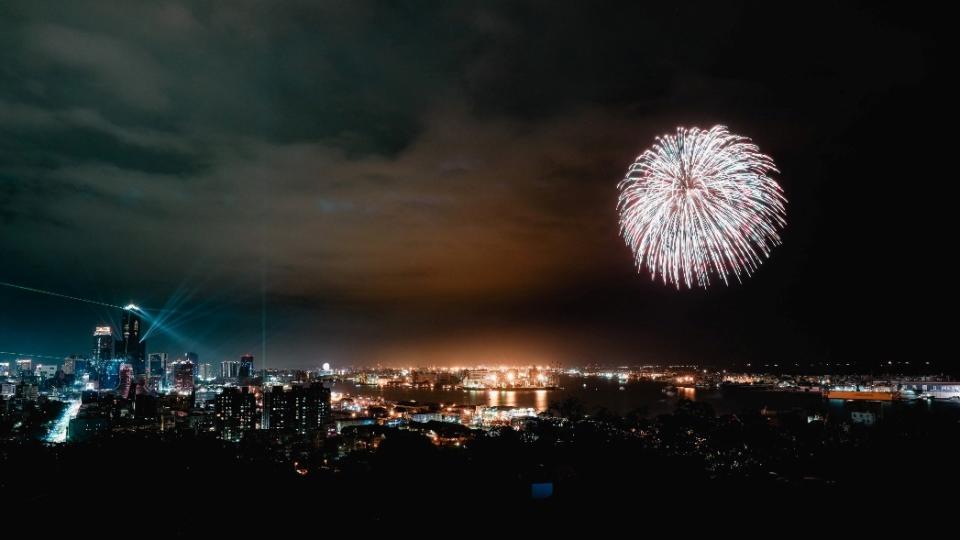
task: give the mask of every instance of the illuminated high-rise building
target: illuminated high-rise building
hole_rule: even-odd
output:
[[[209,363],[203,363],[199,365],[199,379],[202,381],[210,381],[215,379],[216,377],[213,366]]]
[[[164,374],[162,387],[168,391],[173,389],[174,385],[174,368],[177,362],[178,361],[168,361],[166,364]]]
[[[200,374],[200,368],[199,357],[198,353],[192,352],[186,352],[181,359],[183,360],[192,362],[193,368],[194,383],[195,385]]]
[[[96,380],[98,387],[102,389],[115,388],[119,381],[119,364],[114,360],[115,352],[115,340],[112,328],[108,325],[97,325],[93,333],[94,341],[90,368],[92,372],[92,378]]]
[[[90,367],[91,363],[89,359],[72,355],[66,359],[63,365],[63,370],[65,374],[74,375],[77,380],[81,379],[85,376],[90,375]]]
[[[257,412],[256,407],[256,397],[249,387],[226,387],[215,399],[215,414],[220,425],[221,434],[224,439],[236,441],[240,439],[244,431],[251,430],[256,427]]]
[[[104,390],[113,389],[117,387],[119,383],[120,367],[124,362],[118,358],[105,360],[100,362],[97,369],[97,381],[99,389]]]
[[[152,376],[163,376],[165,372],[168,357],[167,353],[150,353],[148,356],[148,365],[147,372]]]
[[[263,396],[263,427],[275,430],[282,431],[287,430],[288,426],[289,411],[293,408],[289,405],[290,398],[289,393],[284,391],[284,387],[280,384],[268,388],[265,384]]]
[[[33,363],[32,359],[21,358],[16,360],[17,371],[17,375],[21,376],[26,375],[33,375]]]
[[[122,364],[119,371],[119,380],[117,390],[117,394],[124,399],[129,399],[131,396],[131,390],[133,387],[133,367],[129,364]]]
[[[172,363],[173,381],[173,391],[183,394],[194,392],[194,363],[189,360],[179,360]]]
[[[147,387],[152,390],[164,390],[168,388],[166,373],[168,361],[168,357],[167,353],[149,353],[147,363]]]
[[[241,380],[249,378],[254,376],[254,356],[248,353],[243,355],[240,360],[238,376]]]
[[[265,417],[270,429],[281,431],[288,431],[304,434],[321,428],[330,420],[330,390],[322,383],[317,382],[308,384],[296,384],[287,390],[282,386],[273,386],[270,391],[264,394]]]
[[[146,344],[142,335],[144,330],[141,318],[134,309],[125,309],[123,313],[121,323],[121,336],[117,339],[115,347],[115,356],[120,358],[132,365],[135,376],[146,375]]]
[[[101,325],[96,327],[93,335],[94,339],[94,345],[92,359],[96,364],[106,360],[112,359],[114,355],[114,339],[112,329],[109,325]]]
[[[38,364],[34,370],[34,374],[40,381],[45,380],[51,378],[55,376],[58,370],[58,366],[54,364]]]
[[[225,380],[234,380],[238,377],[239,373],[239,368],[240,364],[239,361],[233,360],[229,360],[221,362],[221,378]]]

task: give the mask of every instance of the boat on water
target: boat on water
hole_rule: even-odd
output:
[[[670,385],[661,389],[661,392],[668,396],[673,396],[677,395],[677,389],[674,385]]]

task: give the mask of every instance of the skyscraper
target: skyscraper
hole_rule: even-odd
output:
[[[169,391],[174,388],[174,369],[178,361],[179,360],[169,361],[166,363],[163,380],[163,386],[164,390]]]
[[[92,378],[96,380],[99,388],[111,388],[117,385],[117,380],[111,378],[112,367],[111,364],[114,357],[115,349],[115,341],[112,329],[109,325],[96,325],[93,335],[94,339],[94,345],[92,353],[90,370],[91,368]],[[119,373],[117,369],[116,376]]]
[[[114,340],[111,326],[105,325],[95,326],[94,336],[94,345],[92,359],[97,364],[104,360],[112,359],[114,354]]]
[[[133,387],[133,367],[129,364],[122,364],[119,373],[119,381],[117,391],[118,396],[124,399],[129,399],[131,396],[131,390]]]
[[[134,375],[139,376],[146,375],[146,344],[142,337],[143,326],[141,317],[132,309],[128,309],[123,312],[121,324],[122,337],[117,340],[115,350],[115,355],[133,366]]]
[[[221,378],[226,381],[234,380],[238,377],[239,371],[239,362],[235,360],[226,360],[221,363]]]
[[[168,361],[168,357],[167,353],[151,353],[148,355],[147,376],[148,387],[152,390],[166,390],[168,386],[165,377]]]
[[[196,385],[197,380],[200,374],[200,368],[199,357],[198,353],[192,352],[187,352],[179,359],[182,361],[190,361],[193,365],[193,369],[194,385]]]
[[[97,377],[98,388],[102,390],[113,389],[117,387],[119,383],[120,368],[123,363],[122,359],[116,358],[101,361],[98,366]]]
[[[31,375],[33,372],[33,363],[32,359],[16,359],[17,371],[17,375],[21,376],[25,375]]]
[[[162,377],[164,375],[168,357],[167,353],[150,353],[148,357],[148,373],[152,376]]]
[[[206,381],[213,380],[215,377],[212,365],[208,363],[203,363],[199,365],[199,380]]]
[[[173,363],[173,388],[175,392],[186,394],[194,391],[194,363],[189,360],[180,360]]]
[[[91,362],[88,358],[83,358],[72,356],[67,360],[70,362],[72,369],[72,373],[76,378],[76,380],[81,380],[86,377],[90,380],[96,380],[95,375],[92,371]],[[66,373],[67,364],[65,361],[64,368]]]
[[[238,376],[241,380],[252,377],[254,374],[254,355],[248,353],[241,356]]]

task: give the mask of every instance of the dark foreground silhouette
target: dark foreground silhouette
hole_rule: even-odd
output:
[[[506,427],[484,432],[432,423],[399,429],[376,426],[348,428],[340,436],[293,438],[254,432],[237,444],[188,432],[147,432],[113,433],[82,443],[51,445],[36,441],[5,441],[0,448],[0,479],[4,507],[28,510],[70,509],[82,522],[108,528],[145,527],[180,535],[206,531],[285,530],[290,527],[348,525],[360,529],[424,526],[432,530],[469,530],[482,523],[548,527],[625,520],[730,525],[741,520],[794,520],[828,512],[868,521],[878,519],[889,506],[906,518],[938,507],[937,493],[960,486],[960,424],[950,410],[935,413],[921,403],[905,405],[870,427],[832,418],[813,421],[799,411],[765,415],[755,412],[716,417],[708,405],[681,401],[675,413],[647,419],[638,414],[620,418],[600,410],[586,417],[576,403],[556,404],[554,415],[537,418],[519,430]],[[39,529],[78,526],[73,519],[30,522]]]

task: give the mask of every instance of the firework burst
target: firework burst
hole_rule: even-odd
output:
[[[708,130],[678,128],[676,134],[658,137],[653,145],[637,158],[618,187],[620,194],[618,208],[622,236],[633,252],[638,269],[647,268],[654,279],[660,278],[665,283],[708,288],[714,275],[727,285],[732,276],[740,281],[754,272],[774,247],[781,243],[779,232],[785,225],[785,199],[782,189],[769,175],[778,172],[772,159],[759,151],[749,138],[730,133],[725,126],[716,126]]]

